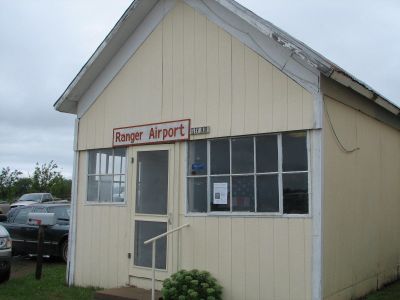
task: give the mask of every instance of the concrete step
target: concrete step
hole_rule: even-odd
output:
[[[115,288],[98,291],[95,293],[93,299],[96,300],[151,300],[151,290],[148,290],[135,287],[123,287],[121,288]],[[162,300],[162,295],[160,291],[156,291],[155,295],[155,299]]]

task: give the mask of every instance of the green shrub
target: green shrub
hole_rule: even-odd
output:
[[[210,275],[210,273],[205,271],[191,270],[192,271],[181,270],[174,274],[163,282],[162,292],[164,300],[218,300],[222,299],[222,287],[218,284],[216,279]]]

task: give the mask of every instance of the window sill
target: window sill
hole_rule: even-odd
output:
[[[91,202],[85,201],[84,204],[84,206],[122,206],[127,206],[127,202],[126,201],[124,202]]]
[[[229,212],[225,213],[219,212],[211,212],[209,213],[184,213],[183,216],[186,217],[232,217],[236,218],[240,217],[251,218],[285,218],[289,219],[294,218],[301,218],[308,219],[312,218],[311,214],[296,214],[264,213],[252,213],[242,212],[244,213],[236,212],[231,213]]]

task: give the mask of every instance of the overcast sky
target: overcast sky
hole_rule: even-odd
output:
[[[31,174],[36,162],[43,163],[53,160],[60,166],[65,176],[70,177],[72,172],[72,149],[74,116],[57,112],[53,108],[54,103],[126,9],[132,2],[127,0],[17,0],[0,0],[0,168],[8,166],[14,169],[22,170],[26,175]],[[257,14],[281,28],[371,86],[396,104],[400,106],[400,77],[397,72],[400,68],[400,1],[396,0],[262,0],[241,0],[239,2]]]

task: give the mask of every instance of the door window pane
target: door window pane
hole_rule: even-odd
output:
[[[207,178],[205,177],[200,177],[198,178],[194,177],[190,177],[192,178],[188,178],[188,210],[191,212],[207,212]]]
[[[168,184],[168,150],[162,150],[160,151],[144,151],[138,152],[137,176],[136,183],[136,213],[167,215]]]
[[[210,201],[211,201],[210,205],[211,211],[230,211],[230,176],[217,176],[210,178]]]
[[[230,160],[229,139],[223,139],[221,140],[214,140],[210,142],[210,160],[211,174],[230,174]]]
[[[152,264],[152,243],[145,245],[144,244],[145,241],[163,233],[167,232],[167,223],[163,222],[141,221],[135,221],[135,243],[134,260],[134,264],[137,266],[147,267],[151,268]],[[156,241],[156,258],[155,265],[157,269],[166,269],[167,238],[163,237]]]
[[[257,212],[279,212],[279,194],[278,179],[278,175],[257,175]]]
[[[277,139],[277,135],[266,135],[262,136],[256,136],[256,168],[258,173],[274,172],[278,172],[278,154]]]
[[[294,132],[290,133],[286,133],[282,134],[282,141],[283,171],[305,171],[308,169],[307,164],[308,166],[307,159],[307,149],[306,132]]]
[[[254,142],[253,137],[248,137],[244,138],[231,139],[232,155],[232,174],[246,173],[250,173],[254,172]]]
[[[241,211],[254,212],[254,176],[232,176],[232,211]]]
[[[308,214],[308,173],[298,173],[296,174],[283,174],[283,212],[286,214]]]
[[[189,143],[188,156],[188,164],[187,168],[188,170],[188,174],[186,175],[206,175],[207,173],[207,141],[205,140],[200,140],[198,141],[193,141]]]

